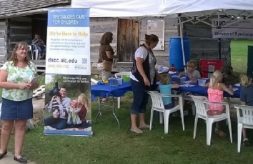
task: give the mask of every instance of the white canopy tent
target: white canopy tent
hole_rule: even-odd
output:
[[[71,5],[71,7],[78,8],[90,8],[90,17],[129,17],[150,16],[159,16],[160,12],[160,5],[162,2],[162,0],[146,0],[142,1],[138,0],[72,0]]]
[[[185,66],[185,61],[183,45],[183,24],[190,21],[193,23],[197,23],[200,22],[213,26],[211,23],[206,20],[211,17],[216,17],[218,21],[216,22],[218,22],[216,27],[218,28],[222,25],[219,22],[220,18],[225,16],[230,18],[233,19],[232,24],[238,22],[240,18],[247,19],[253,17],[253,5],[252,0],[218,0],[220,1],[212,0],[186,0],[188,1],[182,0],[164,0],[163,3],[160,8],[160,11],[162,15],[176,14],[179,14],[179,19],[180,33],[182,49],[183,57],[183,62]],[[186,20],[182,21],[181,17],[183,17],[187,18]],[[219,49],[219,58],[221,54],[221,53]],[[227,27],[230,24],[226,24]],[[219,44],[219,48],[220,50],[220,45]]]
[[[177,14],[181,14],[185,13],[192,16],[199,16],[197,17],[216,14],[223,11],[230,15],[238,15],[245,14],[253,16],[253,5],[252,0],[218,0],[220,1],[212,0],[142,0],[144,1],[136,0],[72,0],[71,7],[76,8],[90,8],[90,17],[128,17],[151,16],[161,16]]]
[[[253,6],[252,0],[218,0],[220,1],[214,0],[167,0],[163,0],[163,2],[161,6],[160,11],[162,14],[172,14],[187,13],[191,13],[191,15],[199,16],[204,15],[209,15],[216,12],[216,11],[227,10],[232,10],[230,9],[237,10],[249,10],[252,14]]]
[[[183,24],[190,21],[193,23],[201,22],[213,26],[206,19],[213,17],[217,17],[218,21],[217,27],[220,26],[219,21],[220,16],[226,16],[232,19],[237,18],[233,21],[236,22],[240,18],[247,19],[253,17],[253,4],[252,0],[188,0],[142,0],[144,1],[136,0],[72,0],[71,6],[75,8],[90,8],[90,17],[128,17],[151,16],[159,16],[174,15],[178,14],[180,30],[181,42],[183,57],[183,62],[185,66],[184,48],[183,41]],[[182,21],[181,17],[187,18],[186,20]]]

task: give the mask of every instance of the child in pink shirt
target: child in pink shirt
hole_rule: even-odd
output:
[[[224,98],[223,93],[224,91],[228,92],[231,95],[233,95],[233,90],[229,88],[223,83],[222,82],[222,77],[223,79],[222,73],[218,70],[216,70],[211,77],[210,80],[208,91],[208,101],[211,102],[223,102]],[[208,109],[207,114],[212,116],[214,115],[218,115],[223,113],[223,105],[219,104],[211,104]],[[223,136],[226,134],[222,131],[218,130],[218,123],[216,123],[216,127],[215,132],[221,136]]]

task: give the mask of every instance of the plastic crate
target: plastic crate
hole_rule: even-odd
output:
[[[219,59],[201,59],[199,64],[200,72],[202,77],[209,78],[214,71],[217,70],[222,70],[222,69],[224,65],[224,61]]]

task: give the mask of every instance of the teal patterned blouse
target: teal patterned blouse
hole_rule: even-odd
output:
[[[30,65],[25,66],[27,67],[22,68],[14,66],[13,62],[11,61],[7,61],[1,68],[1,70],[3,70],[7,71],[8,75],[7,76],[7,82],[22,83],[26,82],[30,82],[35,76],[37,72],[36,67],[34,63],[30,62]],[[21,101],[26,100],[32,98],[33,92],[33,90],[29,89],[4,89],[3,87],[2,92],[2,98],[3,98],[14,101]]]

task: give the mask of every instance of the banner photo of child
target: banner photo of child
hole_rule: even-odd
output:
[[[90,136],[93,134],[91,124],[91,108],[90,104],[91,99],[90,90],[90,76],[82,75],[68,75],[46,74],[46,95],[44,115],[44,135],[62,135],[85,136]]]

